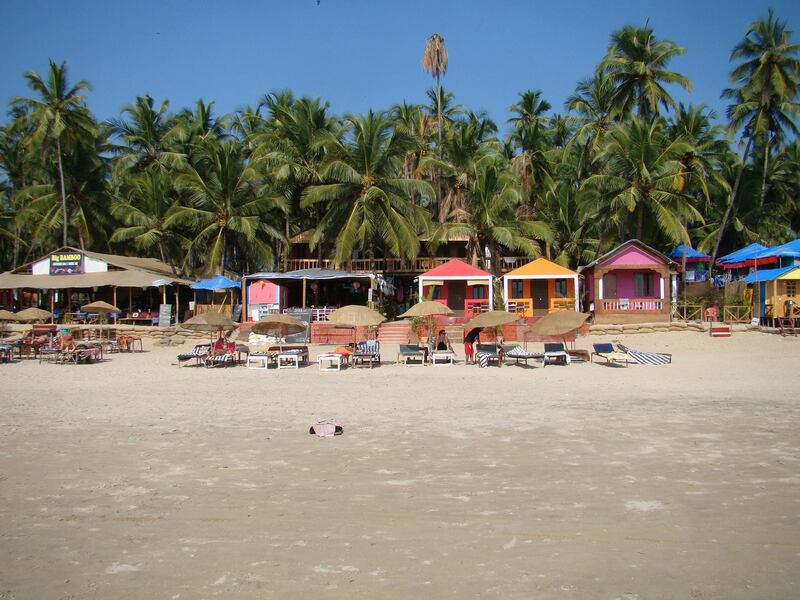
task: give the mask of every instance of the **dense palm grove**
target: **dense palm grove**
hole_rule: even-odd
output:
[[[558,114],[539,90],[523,90],[511,107],[503,136],[497,123],[462,106],[442,84],[448,59],[443,39],[435,33],[428,42],[422,64],[435,80],[427,105],[398,104],[387,110],[359,115],[334,116],[324,100],[274,92],[230,115],[215,114],[213,101],[177,111],[149,96],[138,96],[115,120],[98,123],[83,96],[90,84],[69,81],[66,65],[53,63],[45,74],[26,73],[30,95],[10,100],[8,124],[0,129],[0,269],[15,267],[62,245],[160,258],[196,272],[248,271],[282,267],[292,235],[309,230],[313,253],[343,263],[353,256],[414,258],[422,251],[420,238],[433,248],[451,238],[466,239],[469,256],[496,272],[500,255],[545,256],[573,268],[632,236],[663,250],[685,241],[715,255],[756,240],[772,245],[797,237],[800,226],[800,152],[796,127],[800,48],[783,22],[771,13],[753,23],[731,55],[731,87],[721,92],[730,101],[726,115],[715,115],[706,106],[675,104],[669,89],[691,89],[691,82],[669,66],[685,50],[646,27],[624,27],[612,34],[607,52],[592,75],[579,83]]]

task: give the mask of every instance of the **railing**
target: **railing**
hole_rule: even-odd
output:
[[[575,311],[575,298],[564,298],[551,298],[550,303],[549,312],[560,311]]]
[[[464,317],[470,318],[479,314],[482,312],[487,312],[489,309],[489,303],[488,299],[466,299],[464,302]]]
[[[333,259],[288,259],[286,263],[286,270],[291,271],[303,269],[320,269],[356,272],[423,273],[452,260],[452,257],[421,257],[413,260],[395,258],[353,259],[337,265]],[[533,259],[526,257],[507,257],[500,261],[500,272],[505,273],[529,262]]]
[[[676,304],[676,313],[675,317],[681,320],[686,321],[702,320],[703,316],[703,305],[699,304]]]
[[[518,298],[516,299],[510,299],[507,304],[507,311],[522,316],[533,316],[533,303],[532,299],[526,298]]]
[[[736,322],[743,323],[750,323],[752,311],[750,306],[738,305],[727,305],[723,307],[723,321],[730,323]]]
[[[605,299],[599,300],[599,306],[603,312],[620,312],[655,311],[662,311],[664,306],[664,299],[640,298],[631,298],[629,299]]]

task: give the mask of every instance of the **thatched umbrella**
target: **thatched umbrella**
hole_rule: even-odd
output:
[[[495,310],[484,312],[470,320],[465,325],[465,329],[497,327],[514,322],[518,320],[518,315],[504,311],[499,311]]]
[[[377,312],[365,306],[357,305],[350,305],[339,308],[328,315],[328,321],[338,324],[345,325],[350,325],[355,327],[362,326],[368,327],[377,326],[386,320],[384,316]],[[354,329],[354,343],[356,333]]]
[[[21,320],[18,315],[14,313],[7,310],[0,310],[0,332],[4,335],[7,327],[6,322],[12,321],[17,322]]]
[[[234,329],[239,325],[224,314],[217,312],[207,312],[195,316],[182,323],[181,327],[194,331],[206,331],[212,333],[220,333],[223,331],[229,331]],[[213,345],[213,336],[210,337]]]
[[[430,340],[432,336],[433,320],[433,315],[454,315],[453,311],[446,305],[439,302],[429,300],[419,302],[400,315],[400,317],[419,317],[423,318],[427,317],[428,327],[428,339]]]
[[[540,335],[563,336],[581,327],[590,316],[589,314],[570,311],[559,311],[550,313],[534,323],[530,328],[528,332]]]
[[[16,313],[20,320],[24,322],[44,321],[49,319],[53,316],[51,312],[35,307],[30,307]]]
[[[307,329],[307,324],[292,316],[285,314],[274,314],[266,316],[252,325],[251,331],[258,334],[277,333],[284,339],[290,334],[298,333]]]
[[[106,302],[102,301],[96,301],[82,306],[81,309],[86,312],[105,313],[117,313],[121,312],[121,309]]]

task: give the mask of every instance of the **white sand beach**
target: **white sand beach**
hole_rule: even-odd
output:
[[[490,598],[790,598],[800,585],[800,339],[750,332],[723,339],[684,332],[615,336],[633,348],[673,353],[672,365],[612,368],[590,363],[542,367],[409,367],[393,365],[396,348],[384,348],[381,367],[322,374],[315,365],[295,371],[177,368],[175,354],[190,349],[146,346],[142,354],[115,354],[99,365],[41,365],[33,359],[0,366],[0,599],[101,598]],[[345,428],[342,437],[320,439],[307,433],[310,423],[332,416]],[[612,339],[583,337],[577,347]]]

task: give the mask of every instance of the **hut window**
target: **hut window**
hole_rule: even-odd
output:
[[[637,272],[634,276],[634,293],[636,297],[649,297],[653,296],[653,273],[649,272]]]
[[[796,297],[796,281],[792,280],[788,280],[786,283],[786,293],[787,297],[794,298]]]
[[[480,285],[472,286],[472,299],[486,299],[487,295],[486,292],[487,286]]]
[[[442,290],[443,286],[435,285],[431,287],[432,294],[431,297],[434,301],[435,300],[441,299]]]
[[[555,282],[555,296],[558,298],[567,298],[567,280],[563,279],[556,279]]]
[[[516,299],[523,298],[523,281],[519,280],[512,280],[511,285],[511,297]]]

